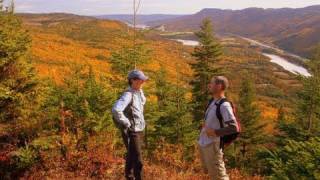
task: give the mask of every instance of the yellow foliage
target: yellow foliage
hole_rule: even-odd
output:
[[[99,24],[99,26],[104,28],[111,29],[120,30],[124,28],[124,24],[123,24],[118,21],[100,21]]]
[[[265,102],[259,101],[261,102],[258,102],[259,109],[261,110],[261,117],[263,121],[260,122],[265,123],[268,125],[265,128],[266,131],[270,133],[274,132],[274,127],[277,119],[278,113],[278,109],[271,106]]]
[[[111,42],[107,39],[102,39],[103,43],[97,44],[101,47],[92,47],[87,44],[87,42],[78,41],[65,37],[49,28],[49,30],[41,27],[33,26],[30,28],[33,41],[32,48],[32,53],[35,58],[35,65],[40,75],[46,77],[50,77],[59,82],[65,74],[66,69],[64,67],[69,66],[73,64],[86,65],[92,66],[95,73],[102,76],[112,79],[115,77],[112,73],[109,62],[109,60],[112,51],[116,51],[125,46],[132,46],[133,44],[132,40],[121,37],[112,37],[113,41]],[[146,47],[152,51],[151,59],[150,63],[138,68],[156,73],[159,69],[162,64],[168,72],[168,79],[175,83],[178,74],[191,75],[192,72],[187,60],[182,56],[183,46],[174,42],[168,41],[154,41],[143,39],[138,41],[138,43],[146,44]],[[121,23],[114,21],[100,21],[97,25],[110,30],[122,30],[126,27]]]
[[[98,57],[99,55],[107,58],[110,56],[110,52],[106,50],[92,48],[82,43],[71,40],[60,36],[56,34],[36,33],[38,34],[32,34],[33,41],[32,48],[32,53],[35,58],[36,66],[38,71],[41,76],[48,76],[54,78],[57,82],[64,75],[66,66],[74,64],[89,65],[93,67],[93,71],[101,75],[111,77],[109,64],[107,61],[99,60]]]

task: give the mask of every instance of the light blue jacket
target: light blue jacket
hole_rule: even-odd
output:
[[[129,128],[135,132],[140,132],[144,130],[146,124],[144,118],[143,111],[144,113],[144,106],[146,102],[146,98],[142,90],[135,90],[129,87],[122,95],[119,100],[115,103],[112,109],[113,116],[117,122],[126,128]]]

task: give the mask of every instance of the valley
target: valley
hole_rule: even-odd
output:
[[[303,8],[287,8],[275,9],[249,8],[241,10],[232,10],[224,9],[206,8],[194,14],[174,16],[168,15],[165,19],[161,19],[161,17],[155,17],[149,16],[148,22],[143,20],[148,15],[145,15],[139,23],[145,24],[151,27],[156,27],[163,26],[166,31],[176,32],[179,31],[194,31],[199,29],[200,22],[204,18],[210,18],[213,22],[213,26],[216,32],[221,35],[230,34],[234,34],[245,37],[276,45],[282,49],[291,53],[296,54],[305,58],[309,58],[315,48],[320,40],[320,5],[315,5]],[[130,22],[130,17],[125,20]],[[118,20],[125,19],[123,18],[118,18]]]
[[[304,76],[310,76],[310,74],[306,68],[304,67],[304,63],[308,60],[297,55],[293,54],[272,46],[264,44],[255,40],[239,36],[235,36],[247,41],[253,45],[256,46],[263,48],[261,54],[270,58],[270,61],[277,64],[286,70],[294,74],[296,74]],[[179,42],[186,46],[191,46],[193,47],[199,45],[199,42],[195,40],[179,39],[170,39]],[[272,51],[280,55],[273,54],[263,53],[263,51]],[[178,34],[184,34],[180,32],[172,32],[173,36],[177,35]],[[286,58],[282,57],[281,56],[286,56]]]

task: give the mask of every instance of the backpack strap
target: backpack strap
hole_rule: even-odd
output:
[[[222,98],[220,101],[215,103],[216,107],[216,115],[219,121],[220,127],[220,128],[224,128],[223,117],[221,113],[221,105],[226,102],[227,102],[229,101],[225,98]],[[223,137],[220,137],[220,148],[223,149],[224,147]]]
[[[129,117],[127,117],[132,124],[134,128],[135,125],[135,122],[133,118],[133,108],[132,110],[133,102],[133,92],[129,90],[127,90],[123,93],[128,92],[131,94],[131,100],[129,104],[127,106],[124,111]]]
[[[212,97],[208,102],[207,106],[206,106],[204,114],[205,114],[204,120],[206,120],[207,116],[208,111],[207,113],[208,109],[214,100]]]
[[[227,102],[229,101],[225,98],[222,99],[218,102],[214,104],[217,106],[216,109],[216,115],[218,119],[220,124],[220,128],[224,128],[223,117],[221,113],[221,105],[226,102]]]

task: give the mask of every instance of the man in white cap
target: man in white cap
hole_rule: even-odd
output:
[[[117,101],[114,105],[112,111],[115,122],[120,129],[121,130],[124,143],[127,149],[127,152],[125,168],[125,175],[126,179],[134,179],[138,180],[142,179],[142,171],[143,165],[141,153],[141,146],[143,142],[143,133],[145,126],[145,122],[143,113],[146,100],[142,88],[143,84],[148,80],[148,77],[144,75],[143,71],[136,70],[132,70],[128,75],[128,79],[129,87],[122,95]]]

